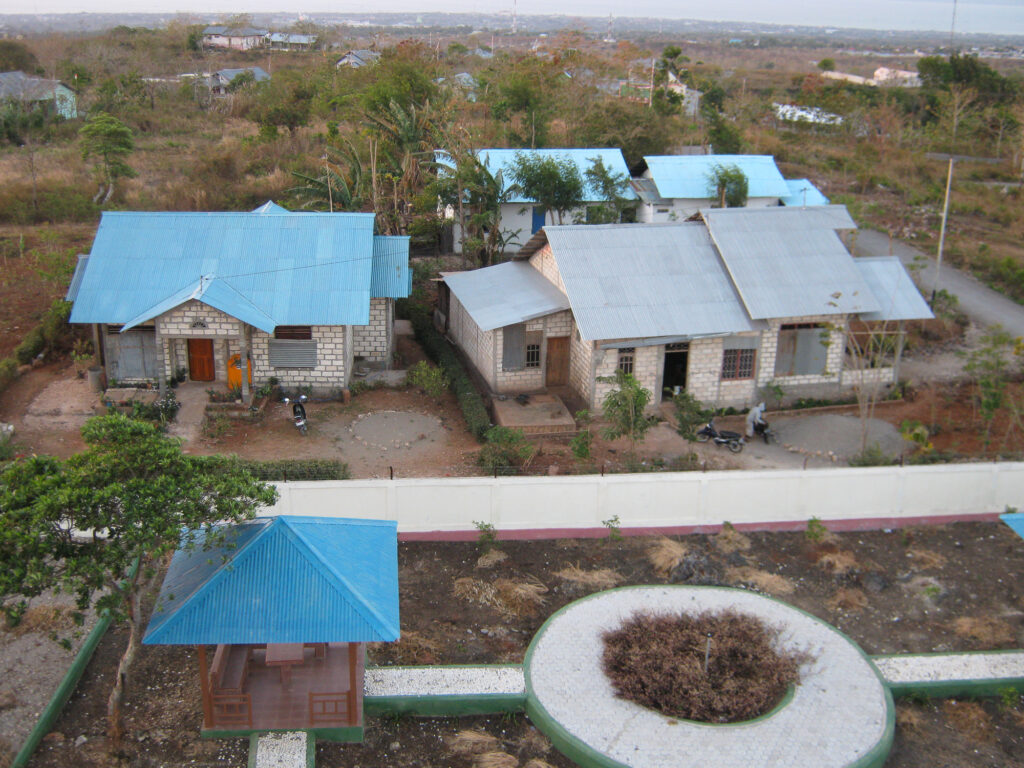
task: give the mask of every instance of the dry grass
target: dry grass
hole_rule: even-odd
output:
[[[491,751],[476,755],[473,760],[473,768],[518,768],[518,759],[512,755],[501,751]]]
[[[32,633],[48,635],[72,629],[75,625],[73,616],[74,610],[66,606],[38,605],[27,609],[16,626],[7,626],[6,622],[0,621],[0,629],[4,630],[9,636],[18,637]]]
[[[647,552],[647,558],[658,575],[667,579],[684,558],[687,553],[687,547],[679,542],[662,536]]]
[[[527,617],[536,615],[538,608],[547,601],[543,596],[549,590],[544,584],[534,577],[530,577],[527,581],[515,581],[507,579],[500,579],[495,582],[495,587],[498,599],[505,612],[517,617]]]
[[[832,610],[840,610],[848,612],[859,612],[868,606],[868,599],[864,592],[857,588],[840,588],[827,603]]]
[[[739,551],[746,551],[750,549],[751,545],[750,539],[739,531],[729,523],[725,523],[721,531],[713,537],[713,542],[718,551],[724,554],[730,554]]]
[[[961,617],[954,620],[953,624],[955,633],[959,636],[973,641],[980,650],[991,649],[1012,644],[1015,639],[1012,627],[1007,623],[999,619],[991,617]]]
[[[913,567],[920,570],[927,570],[942,568],[946,562],[946,558],[940,554],[930,550],[919,548],[910,548],[906,553],[913,563]]]
[[[507,554],[498,549],[493,548],[477,559],[476,567],[477,569],[490,568],[508,558]]]
[[[453,590],[455,597],[471,602],[486,606],[495,607],[497,602],[496,597],[496,590],[494,585],[469,577],[463,577],[455,580]]]
[[[525,764],[523,768],[554,768],[551,764],[539,759],[534,758],[530,760]]]
[[[406,630],[402,632],[400,640],[387,644],[387,649],[398,664],[433,664],[438,662],[443,649],[441,643],[418,632]]]
[[[924,726],[924,719],[919,711],[915,708],[911,706],[898,706],[896,716],[896,726],[906,735],[915,735],[919,733]]]
[[[578,564],[567,567],[553,574],[562,579],[586,588],[597,590],[609,589],[622,583],[624,579],[617,571],[605,568],[589,570],[581,569]]]
[[[550,751],[552,746],[550,740],[542,733],[534,727],[530,726],[525,735],[520,742],[521,751],[529,753],[536,753],[545,754]],[[541,764],[536,768],[542,768]],[[540,760],[535,762],[541,763]]]
[[[859,569],[859,564],[855,557],[852,553],[842,550],[838,550],[833,552],[825,552],[820,555],[817,560],[817,565],[836,576],[844,576]]]
[[[952,699],[944,702],[942,706],[943,714],[951,726],[969,738],[977,742],[987,742],[993,740],[993,725],[990,717],[979,703]]]
[[[450,741],[449,746],[452,752],[465,755],[485,753],[494,751],[498,745],[497,738],[485,732],[477,730],[462,730]]]
[[[733,582],[748,584],[763,592],[774,595],[786,595],[794,593],[795,587],[792,581],[783,576],[754,568],[750,566],[728,568],[726,572],[726,578]]]

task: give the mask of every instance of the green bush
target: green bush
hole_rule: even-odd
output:
[[[441,369],[424,361],[420,361],[410,368],[407,374],[407,384],[422,390],[431,397],[436,399],[440,398],[448,388],[449,382]]]
[[[15,357],[20,364],[26,365],[31,363],[45,349],[46,343],[43,333],[42,326],[37,326],[31,329],[14,351]]]
[[[336,460],[304,459],[283,459],[269,461],[247,460],[239,460],[242,466],[259,479],[265,481],[314,480],[344,480],[352,478],[348,463]]]
[[[6,389],[17,377],[18,361],[11,357],[0,359],[0,392]]]
[[[849,459],[849,466],[854,467],[883,466],[888,466],[895,463],[895,459],[891,456],[885,454],[879,444],[875,443]]]
[[[420,305],[410,303],[408,307],[410,318],[417,340],[426,352],[440,367],[449,381],[449,385],[456,395],[466,421],[468,429],[478,440],[482,440],[485,432],[491,427],[491,422],[482,398],[475,387],[451,344],[434,328],[428,309]]]
[[[52,303],[41,323],[41,329],[46,349],[49,351],[62,349],[70,346],[72,330],[68,323],[72,307],[70,302],[58,299]]]
[[[477,458],[477,463],[491,473],[498,474],[514,474],[516,469],[522,466],[532,455],[534,451],[533,447],[526,438],[522,430],[499,426],[489,428],[485,434],[486,441]]]

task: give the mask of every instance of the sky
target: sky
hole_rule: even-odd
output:
[[[711,21],[743,21],[811,26],[903,30],[950,31],[955,0],[757,0],[634,0],[627,4],[614,0],[497,0],[377,0],[372,5],[374,11],[448,11],[510,14],[514,1],[519,14],[559,14],[605,17],[609,14],[669,18],[689,18]],[[367,10],[367,3],[353,0],[166,0],[20,0],[16,9],[18,13],[137,12],[192,12],[205,19],[221,13],[292,11],[310,13],[356,13]],[[1024,34],[1024,0],[956,0],[956,31],[967,33]],[[0,12],[14,12],[13,0],[1,0]]]

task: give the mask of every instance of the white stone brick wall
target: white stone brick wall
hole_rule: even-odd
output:
[[[759,352],[759,371],[757,381],[758,387],[763,387],[774,382],[786,390],[809,385],[819,388],[823,385],[833,385],[838,390],[841,386],[841,376],[845,355],[845,317],[825,316],[805,316],[800,317],[772,319],[768,321],[769,328],[763,332],[761,348]],[[785,324],[803,324],[806,323],[819,323],[829,328],[829,340],[824,373],[820,375],[775,376],[775,365],[778,343],[778,337],[781,326]]]
[[[204,338],[213,340],[215,372],[215,381],[226,381],[227,361],[230,355],[238,352],[238,340],[243,325],[239,320],[197,300],[190,300],[156,318],[157,345],[158,353],[161,353],[165,378],[171,378],[179,368],[188,371],[187,338]],[[192,327],[200,322],[206,327]],[[234,345],[229,347],[229,340],[234,340]]]
[[[490,388],[495,387],[495,369],[494,362],[495,336],[500,336],[500,331],[483,332],[465,309],[453,293],[450,298],[449,311],[449,325],[448,332]]]
[[[844,387],[853,387],[871,384],[889,385],[895,382],[895,372],[893,367],[880,367],[861,370],[849,368],[845,369],[842,373],[842,383]]]
[[[664,348],[660,346],[635,347],[633,376],[641,386],[651,391],[653,395],[651,409],[660,402],[659,384],[662,372],[663,357],[659,354]],[[598,414],[604,397],[616,387],[614,379],[619,357],[618,348],[606,349],[597,348],[594,353],[597,361],[593,397],[590,405]],[[600,346],[617,343],[613,340],[600,342]],[[622,341],[622,347],[630,346],[628,341]],[[609,378],[613,381],[601,381],[600,378]]]
[[[544,388],[546,384],[547,358],[547,348],[546,339],[553,337],[571,337],[575,330],[573,318],[570,311],[563,311],[529,321],[525,324],[527,332],[543,332],[543,341],[541,347],[541,359],[539,367],[509,371],[503,370],[501,363],[503,356],[503,343],[504,335],[501,328],[492,332],[493,338],[494,359],[498,361],[496,375],[495,391],[504,393],[536,391]],[[571,371],[572,351],[570,341],[570,369]]]
[[[583,401],[588,404],[588,409],[593,407],[593,394],[592,365],[594,354],[594,343],[581,338],[576,330],[570,335],[570,363],[569,382],[570,386]]]
[[[394,300],[386,298],[372,298],[370,304],[370,314],[369,323],[364,326],[353,326],[353,351],[354,355],[368,361],[380,362],[390,359],[392,339],[391,306]]]
[[[556,260],[552,250],[550,244],[546,244],[529,258],[529,264],[538,271],[564,294],[566,290],[558,269]]]
[[[346,353],[345,336],[347,326],[311,326],[312,337],[317,343],[317,367],[290,369],[270,366],[269,343],[271,336],[257,329],[252,330],[251,350],[253,386],[259,387],[267,383],[271,377],[277,378],[281,385],[287,387],[311,386],[317,394],[332,394],[337,390],[348,386],[349,370],[346,364]]]

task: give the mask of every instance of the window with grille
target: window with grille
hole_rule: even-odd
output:
[[[635,353],[635,348],[631,347],[619,348],[618,353],[618,369],[628,374],[634,373]]]
[[[749,379],[753,377],[756,349],[728,349],[723,351],[722,380]]]
[[[286,326],[282,325],[275,328],[274,333],[274,339],[299,340],[312,340],[311,326]]]

